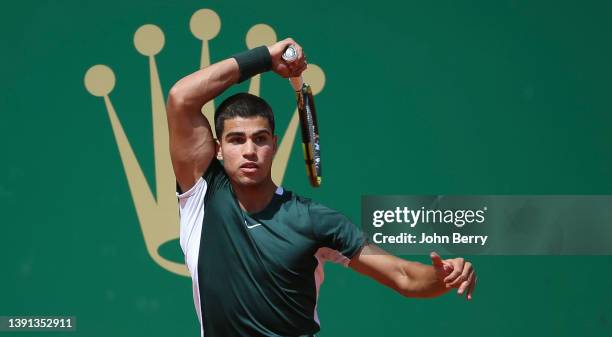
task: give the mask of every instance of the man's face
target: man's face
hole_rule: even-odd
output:
[[[270,177],[273,158],[277,147],[277,137],[273,135],[267,119],[260,116],[249,118],[235,117],[224,121],[223,133],[220,139],[220,146],[219,151],[220,157],[224,162],[224,168],[231,179],[235,182],[242,185],[257,185],[263,182]]]

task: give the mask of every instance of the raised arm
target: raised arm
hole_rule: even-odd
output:
[[[167,102],[167,113],[169,129],[171,158],[174,171],[177,181],[182,191],[186,191],[191,188],[207,168],[215,154],[216,146],[209,122],[201,112],[202,105],[213,99],[239,80],[240,73],[236,59],[230,58],[201,69],[181,79],[171,88]]]
[[[232,85],[253,75],[270,69],[284,77],[294,76],[301,73],[305,69],[306,65],[302,50],[293,40],[289,38],[267,47],[269,57],[270,67],[259,67],[249,63],[253,58],[246,57],[249,62],[244,62],[240,65],[236,58],[229,58],[197,71],[181,79],[171,88],[167,102],[167,114],[169,129],[171,159],[176,179],[182,191],[186,191],[192,187],[209,166],[216,152],[216,144],[209,122],[201,112],[202,106],[219,95]],[[291,64],[285,64],[281,57],[282,53],[291,43],[298,47],[298,61]]]
[[[464,261],[462,258],[443,260],[434,251],[431,255],[432,265],[427,265],[417,262],[407,261],[389,254],[375,245],[371,244],[365,246],[351,261],[349,266],[356,271],[370,277],[407,297],[426,298],[437,297],[449,291],[453,288],[458,288],[458,294],[463,294],[467,289],[467,299],[471,300],[476,280],[476,276],[470,262]]]

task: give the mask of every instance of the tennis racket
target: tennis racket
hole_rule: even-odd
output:
[[[321,170],[321,159],[319,143],[319,135],[317,119],[314,101],[311,87],[306,83],[304,83],[302,76],[298,77],[291,77],[289,80],[295,92],[299,116],[302,138],[302,142],[307,175],[312,186],[319,187],[322,179]],[[292,62],[296,60],[297,54],[295,47],[291,45],[283,53],[282,58],[287,62]]]

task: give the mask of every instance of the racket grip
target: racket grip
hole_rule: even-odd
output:
[[[302,76],[298,76],[300,77],[290,77],[289,80],[290,83],[295,92],[300,92],[304,84],[304,82]]]
[[[289,45],[285,50],[282,55],[282,57],[286,62],[290,63],[296,60],[297,58],[297,51],[293,45]],[[296,92],[300,92],[304,83],[303,78],[304,77],[301,76],[297,77],[290,77],[289,80],[291,84],[291,85]]]

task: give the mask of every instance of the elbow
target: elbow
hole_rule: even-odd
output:
[[[185,77],[174,84],[168,93],[167,106],[171,111],[193,111],[197,109],[199,111],[203,106],[202,98],[193,82],[189,77]]]
[[[186,96],[184,90],[181,89],[180,82],[179,82],[170,89],[167,100],[167,108],[168,106],[167,112],[174,111],[180,111],[185,109],[188,105],[188,101]]]

